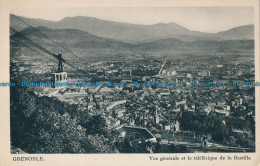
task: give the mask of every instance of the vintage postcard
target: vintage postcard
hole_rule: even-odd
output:
[[[260,164],[259,142],[259,33],[259,0],[233,0],[216,2],[212,0],[184,1],[121,1],[117,0],[101,1],[80,1],[65,0],[59,1],[1,0],[1,54],[0,101],[2,112],[0,127],[1,133],[0,165],[6,166],[35,165],[148,165],[240,165],[256,166]]]

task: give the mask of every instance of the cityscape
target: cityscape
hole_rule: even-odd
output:
[[[204,40],[194,39],[190,41],[174,37],[157,39],[153,41],[130,43],[107,38],[98,37],[80,30],[55,28],[56,25],[52,25],[39,20],[10,15],[10,26],[18,31],[12,30],[10,36],[10,81],[15,83],[15,86],[10,87],[11,91],[11,144],[13,153],[199,153],[222,152],[255,152],[255,86],[247,86],[248,82],[255,83],[254,41],[253,37],[234,35],[239,36],[239,40],[226,34],[231,31],[236,33],[244,31],[253,34],[253,25],[244,26],[229,30],[223,35],[204,34]],[[65,83],[70,86],[59,86],[39,84],[31,86],[31,83]],[[203,83],[223,83],[228,86],[203,86]],[[31,26],[24,28],[19,27],[19,19]],[[82,17],[69,18],[81,21]],[[40,36],[44,33],[48,38]],[[45,50],[51,53],[49,57]],[[66,48],[57,50],[61,46]],[[168,24],[155,26],[167,26]],[[186,39],[191,32],[187,33]]]

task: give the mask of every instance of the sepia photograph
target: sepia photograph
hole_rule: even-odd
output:
[[[254,41],[253,8],[247,7],[202,7],[184,8],[98,8],[62,11],[64,18],[53,20],[42,17],[34,18],[34,11],[22,17],[23,10],[14,10],[10,15],[10,81],[16,85],[10,87],[11,147],[13,152],[34,153],[153,153],[254,152],[255,148],[255,87],[250,84],[255,83],[254,56]],[[158,15],[160,17],[146,18],[150,15]],[[42,16],[50,11],[41,11]],[[141,11],[141,17],[136,14]],[[125,20],[125,16],[132,17]],[[200,20],[198,25],[195,20]]]
[[[10,5],[9,11],[6,15],[6,44],[9,48],[4,62],[8,67],[3,78],[0,82],[0,88],[6,91],[8,119],[5,119],[8,132],[6,144],[9,161],[3,165],[35,164],[43,164],[48,160],[48,156],[81,155],[92,162],[86,165],[95,165],[94,158],[102,159],[101,155],[110,159],[108,164],[113,164],[113,158],[134,160],[134,156],[144,157],[146,161],[167,165],[180,164],[181,160],[190,160],[188,166],[193,161],[207,164],[220,160],[231,162],[248,161],[259,165],[257,158],[259,142],[257,135],[257,102],[259,98],[259,32],[259,6],[246,5],[242,4],[220,5],[180,5],[114,6],[92,6],[48,7],[35,6],[28,7],[24,4],[17,7]],[[251,1],[258,5],[259,1]],[[70,165],[64,161],[63,165]]]

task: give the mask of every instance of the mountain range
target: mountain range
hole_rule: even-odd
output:
[[[254,50],[254,40],[236,40],[214,41],[205,40],[191,41],[182,41],[178,39],[174,38],[159,39],[157,40],[143,43],[133,44],[117,40],[99,37],[91,34],[87,32],[81,30],[71,29],[52,29],[41,26],[35,28],[29,27],[20,31],[22,34],[33,41],[37,41],[37,45],[38,44],[49,50],[53,52],[60,52],[59,47],[51,41],[41,35],[46,33],[48,37],[60,45],[64,46],[69,49],[73,51],[77,51],[82,50],[83,52],[93,50],[99,55],[104,49],[107,50],[105,54],[113,54],[111,51],[115,53],[119,51],[129,51],[135,54],[136,52],[143,51],[149,52],[164,51],[175,51],[188,52],[198,50],[205,52],[209,51],[211,52],[223,52],[230,51],[237,52],[240,50]],[[11,38],[15,40],[15,41],[20,40],[17,35],[12,35]],[[119,53],[122,55],[128,53],[123,52]]]
[[[141,25],[103,20],[91,17],[82,16],[72,17],[67,17],[59,21],[51,21],[39,19],[35,19],[17,16],[24,21],[34,27],[46,27],[50,29],[73,29],[83,31],[94,36],[104,38],[104,40],[110,39],[132,44],[141,43],[147,43],[165,39],[173,38],[182,41],[202,41],[200,40],[209,41],[239,40],[254,40],[254,25],[247,25],[238,27],[225,31],[217,33],[208,33],[193,31],[174,23],[169,23],[167,24],[161,23],[150,25]],[[11,13],[10,18],[10,26],[19,31],[23,30],[28,27],[28,26],[16,18]]]

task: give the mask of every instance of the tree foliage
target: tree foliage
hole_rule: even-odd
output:
[[[32,88],[21,87],[16,83],[17,86],[10,88],[10,102],[11,142],[12,146],[18,147],[28,153],[108,153],[113,151],[111,144],[107,141],[106,136],[107,131],[106,128],[106,122],[104,118],[100,116],[91,116],[84,112],[77,109],[77,105],[72,105],[62,102],[55,98],[45,97],[47,96],[40,97],[35,94]],[[19,82],[17,77],[16,80],[11,80]]]

